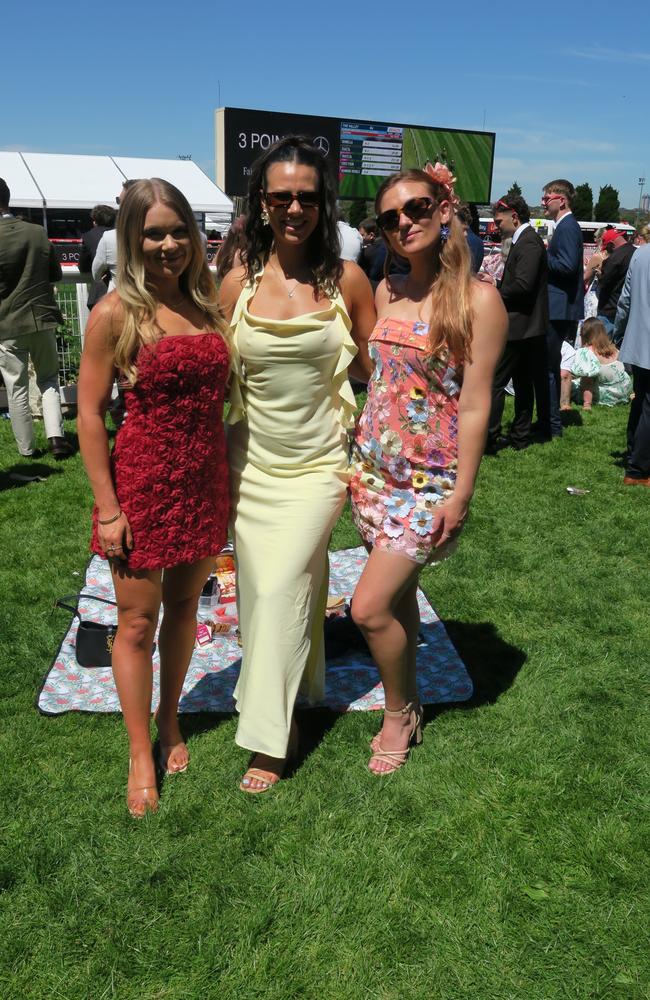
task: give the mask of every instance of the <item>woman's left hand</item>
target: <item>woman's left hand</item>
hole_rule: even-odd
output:
[[[460,533],[469,513],[469,501],[453,496],[438,506],[434,519],[432,532],[434,544],[434,548],[441,548]]]

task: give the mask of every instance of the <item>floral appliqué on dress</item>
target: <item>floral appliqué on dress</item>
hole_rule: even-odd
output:
[[[461,383],[457,367],[448,353],[432,357],[428,348],[429,324],[402,320],[392,317],[378,321],[370,337],[369,352],[375,367],[368,386],[368,398],[355,430],[352,452],[351,491],[353,520],[365,542],[404,555],[422,565],[433,555],[432,534],[436,505],[452,494],[455,485],[457,458],[457,409]]]

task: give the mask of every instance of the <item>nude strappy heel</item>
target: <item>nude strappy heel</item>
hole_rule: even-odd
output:
[[[394,717],[400,717],[409,716],[410,726],[409,742],[404,750],[386,750],[382,748],[379,736],[372,743],[373,752],[370,758],[369,764],[373,761],[381,761],[388,765],[384,770],[379,771],[369,768],[373,774],[381,775],[393,773],[405,764],[413,745],[419,745],[422,741],[422,712],[419,702],[407,702],[402,709],[394,710],[384,709],[385,714]]]

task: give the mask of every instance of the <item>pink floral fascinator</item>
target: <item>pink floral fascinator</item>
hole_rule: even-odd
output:
[[[455,205],[460,202],[454,191],[454,185],[457,179],[452,174],[449,168],[444,164],[437,162],[433,166],[429,160],[424,167],[424,172],[430,176],[437,182],[443,185],[448,190],[450,202]]]

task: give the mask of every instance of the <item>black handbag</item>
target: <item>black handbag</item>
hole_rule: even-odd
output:
[[[118,625],[107,625],[82,619],[78,609],[78,602],[82,598],[98,601],[116,607],[116,602],[84,593],[74,595],[67,595],[55,601],[55,607],[60,607],[70,611],[79,621],[76,637],[75,648],[75,653],[78,664],[83,667],[95,668],[102,667],[110,667],[112,663],[112,649]],[[65,602],[74,601],[74,605]]]

